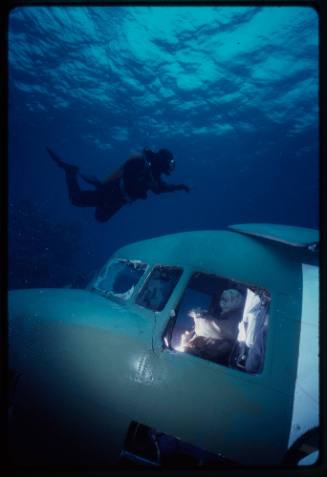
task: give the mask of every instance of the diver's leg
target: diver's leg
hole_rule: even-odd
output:
[[[109,205],[107,204],[101,204],[103,205],[97,207],[95,211],[95,217],[98,222],[105,222],[109,220],[114,214],[118,212],[123,205],[127,202],[123,201],[119,200],[120,201],[116,201]]]
[[[119,211],[121,207],[125,205],[127,202],[122,195],[119,184],[119,180],[111,180],[106,183],[106,186],[100,190],[101,194],[101,198],[96,208],[95,213],[95,217],[98,222],[105,222],[109,220],[113,215]]]
[[[66,171],[66,181],[68,189],[69,197],[72,204],[79,207],[98,207],[101,197],[97,190],[81,190],[79,186],[76,172],[75,174],[67,173]]]
[[[97,207],[102,201],[102,196],[99,190],[91,190],[93,191],[85,190],[81,190],[78,183],[77,174],[79,169],[78,167],[65,162],[50,149],[51,148],[46,147],[47,151],[51,157],[57,164],[60,167],[64,170],[66,177],[66,181],[68,189],[69,197],[72,204],[79,207]]]

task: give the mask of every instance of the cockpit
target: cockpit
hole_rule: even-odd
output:
[[[214,275],[200,272],[192,275],[173,316],[169,322],[164,335],[164,342],[165,346],[178,352],[188,353],[205,359],[250,373],[260,373],[263,367],[270,296],[267,291],[256,287],[247,285]]]
[[[270,295],[268,291],[255,286],[245,284],[213,274],[193,271],[174,309],[170,310],[166,328],[162,338],[162,346],[178,353],[187,353],[200,358],[249,373],[260,373],[263,368],[269,313]],[[151,266],[139,260],[116,258],[105,265],[89,286],[90,290],[115,301],[129,302],[154,312],[163,312],[184,270],[179,266],[157,265]]]

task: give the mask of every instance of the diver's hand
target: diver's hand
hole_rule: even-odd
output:
[[[183,190],[188,193],[192,190],[191,189],[189,186],[183,184],[179,187],[181,187],[181,190]]]

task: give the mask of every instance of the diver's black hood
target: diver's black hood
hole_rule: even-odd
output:
[[[151,163],[151,167],[152,171],[155,175],[165,174],[169,175],[172,169],[171,164],[174,160],[173,154],[167,149],[161,149],[156,153],[148,149],[144,149],[144,154],[147,160]]]

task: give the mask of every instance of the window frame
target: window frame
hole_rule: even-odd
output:
[[[185,271],[184,267],[177,265],[171,265],[159,263],[154,263],[156,264],[152,264],[150,269],[142,284],[139,288],[134,294],[133,299],[134,304],[151,313],[160,313],[164,312],[169,303],[173,296],[175,290],[183,275]],[[147,307],[142,304],[137,302],[138,297],[143,291],[147,285],[151,278],[152,274],[157,267],[172,269],[177,269],[181,271],[180,275],[170,294],[161,310],[157,310]]]
[[[105,298],[120,302],[121,303],[127,303],[133,301],[133,298],[138,291],[140,286],[142,283],[144,278],[151,267],[149,264],[141,260],[135,259],[126,258],[118,257],[114,257],[99,269],[97,276],[93,280],[89,287],[90,291],[94,292]],[[128,298],[124,298],[118,294],[115,294],[114,292],[96,287],[94,283],[99,275],[102,271],[104,269],[108,270],[113,264],[120,262],[125,262],[126,264],[136,262],[140,264],[145,266],[144,271],[142,275],[139,279],[135,285],[132,294]]]

